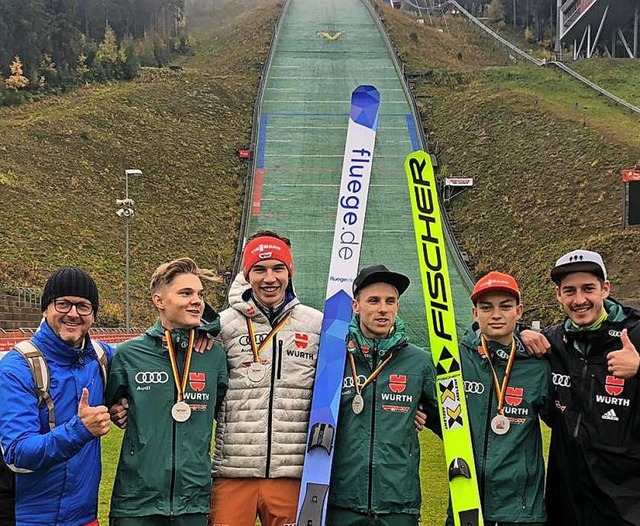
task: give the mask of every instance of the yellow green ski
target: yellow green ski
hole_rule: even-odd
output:
[[[455,526],[483,526],[483,521],[473,454],[473,449],[464,393],[464,384],[461,370],[452,295],[448,271],[445,240],[442,224],[436,183],[430,155],[422,151],[415,151],[406,157],[405,168],[409,187],[413,221],[425,303],[431,353],[436,367],[439,405],[446,462],[448,467],[449,486]]]

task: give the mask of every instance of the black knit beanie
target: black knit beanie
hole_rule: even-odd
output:
[[[63,296],[75,296],[87,299],[92,305],[94,309],[94,315],[97,315],[99,304],[99,298],[97,286],[92,277],[85,271],[77,267],[62,267],[54,272],[46,282],[41,299],[41,309],[44,312],[52,301]]]

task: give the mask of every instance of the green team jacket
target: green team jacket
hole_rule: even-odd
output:
[[[427,426],[439,434],[440,426],[435,387],[435,370],[430,353],[408,343],[402,321],[398,319],[390,336],[383,339],[367,339],[360,333],[358,316],[351,319],[346,351],[354,356],[358,380],[361,385],[376,367],[391,354],[391,360],[374,381],[363,389],[364,409],[359,415],[352,411],[352,402],[356,393],[351,368],[348,357],[345,365],[329,496],[329,507],[346,509],[365,514],[401,513],[419,515],[421,500],[419,472],[420,448],[414,422],[418,402],[422,401],[427,415]]]
[[[490,421],[497,413],[497,400],[490,364],[478,351],[480,344],[480,335],[478,327],[476,323],[464,335],[460,342],[460,351],[467,407],[471,427],[474,455],[484,519],[490,522],[546,522],[546,517],[543,494],[544,488],[544,467],[539,416],[548,421],[553,413],[554,395],[548,360],[536,358],[527,351],[520,340],[516,337],[516,354],[506,392],[503,414],[510,419],[510,429],[505,435],[497,435],[491,430]],[[511,347],[488,342],[488,346],[498,379],[502,384]],[[447,520],[447,525],[454,525],[450,515]]]
[[[203,354],[193,352],[184,396],[192,411],[191,416],[186,422],[178,423],[171,417],[171,409],[177,398],[176,384],[173,375],[163,327],[159,320],[142,335],[119,345],[112,363],[107,386],[106,400],[109,407],[123,396],[129,400],[129,412],[113,490],[110,517],[137,517],[149,515],[171,516],[194,513],[209,513],[211,488],[210,455],[213,420],[227,387],[227,370],[225,354],[219,344]],[[189,330],[175,328],[171,333],[181,376],[184,367]],[[205,332],[215,336],[219,331],[219,317],[215,321],[196,329],[196,335]]]

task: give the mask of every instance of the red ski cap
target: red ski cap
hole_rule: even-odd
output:
[[[495,271],[491,271],[476,282],[471,297],[471,301],[475,304],[479,297],[489,292],[498,291],[504,292],[514,296],[520,304],[520,291],[517,282],[511,275]]]
[[[292,278],[294,273],[293,260],[290,249],[284,241],[278,238],[267,236],[260,236],[249,241],[244,248],[242,265],[244,277],[248,280],[249,271],[254,265],[260,261],[270,259],[275,259],[282,262],[288,269],[290,278]]]

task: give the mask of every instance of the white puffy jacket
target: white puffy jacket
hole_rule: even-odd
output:
[[[265,339],[272,329],[272,325],[252,299],[249,285],[240,273],[234,280],[229,293],[230,307],[221,312],[221,330],[219,338],[228,358],[229,374],[228,390],[220,410],[216,432],[216,444],[213,466],[215,477],[236,478],[242,477],[259,478],[301,477],[306,443],[310,405],[315,374],[322,319],[322,314],[316,309],[300,304],[290,288],[289,300],[274,323],[274,327],[289,313],[289,318],[260,354],[261,361],[265,362],[266,374],[260,382],[253,382],[247,376],[248,366],[253,360],[247,320],[251,320],[257,345]]]

